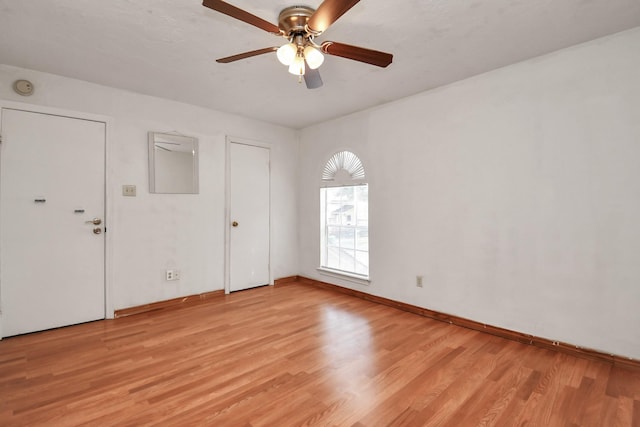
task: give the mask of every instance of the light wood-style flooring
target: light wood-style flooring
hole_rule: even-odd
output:
[[[640,426],[640,372],[602,362],[587,360],[506,340],[324,289],[295,283],[245,291],[206,300],[191,305],[0,340],[0,426],[193,426],[449,426],[454,427],[477,426]]]

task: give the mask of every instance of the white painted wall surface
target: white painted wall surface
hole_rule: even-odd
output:
[[[640,31],[635,29],[501,69],[380,107],[302,130],[299,201],[301,274],[388,298],[543,337],[629,357],[640,357]],[[318,274],[319,257],[319,180],[323,163],[335,152],[347,148],[362,158],[370,182],[370,286],[361,286]],[[424,288],[415,287],[416,275],[424,275]]]
[[[108,249],[108,311],[189,295],[223,289],[224,268],[225,150],[225,136],[230,135],[271,144],[272,165],[272,269],[274,279],[298,274],[297,251],[297,222],[295,181],[297,174],[298,145],[295,131],[233,115],[35,71],[0,65],[0,100],[26,103],[32,105],[107,116],[111,119],[107,137],[107,225],[110,242]],[[170,132],[174,131],[198,138],[200,153],[200,194],[149,194],[148,189],[148,162],[147,135],[149,131]],[[16,79],[28,79],[34,83],[35,94],[27,98],[15,94],[11,86]],[[165,269],[180,269],[180,281],[165,282]],[[137,185],[137,197],[122,197],[123,184]]]

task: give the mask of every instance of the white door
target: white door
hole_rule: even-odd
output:
[[[230,212],[229,257],[229,288],[230,292],[270,284],[270,164],[270,152],[268,148],[236,143],[229,143]]]
[[[9,336],[105,318],[104,249],[105,123],[46,114],[8,109],[2,109],[0,157],[0,300],[2,312],[2,336]]]

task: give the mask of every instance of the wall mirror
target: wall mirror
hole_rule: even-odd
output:
[[[199,193],[198,166],[198,140],[193,137],[154,132],[149,132],[149,180],[151,193],[195,194]]]

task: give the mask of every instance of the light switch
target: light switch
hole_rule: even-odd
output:
[[[123,196],[130,196],[135,197],[136,195],[136,186],[134,185],[124,185],[123,184],[122,189]]]

